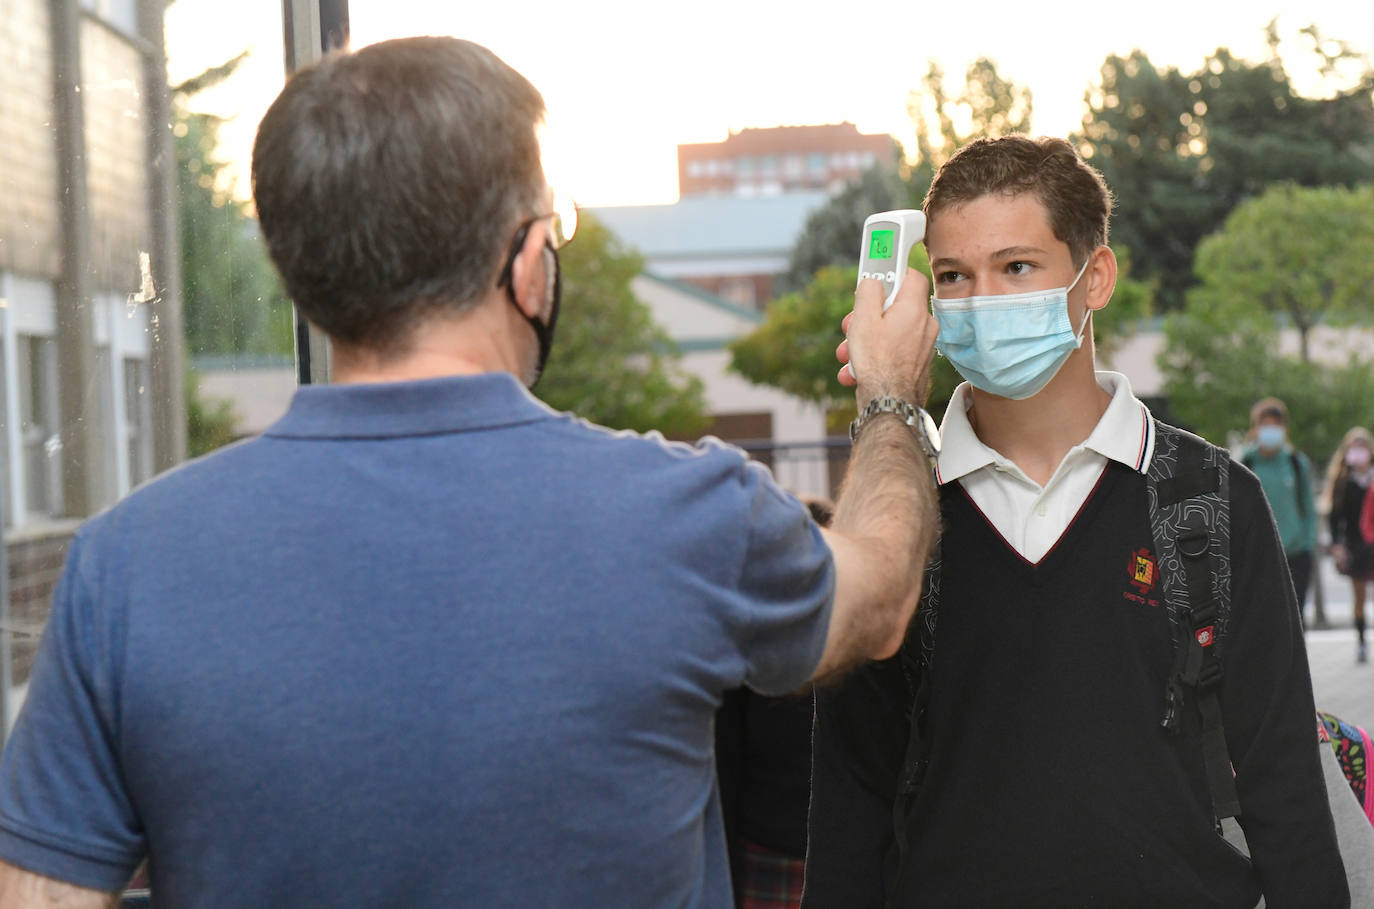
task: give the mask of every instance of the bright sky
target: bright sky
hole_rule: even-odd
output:
[[[583,205],[650,204],[676,200],[676,144],[717,141],[738,128],[853,121],[865,132],[889,132],[909,146],[913,131],[906,114],[907,96],[934,58],[950,77],[949,89],[958,92],[966,66],[981,55],[994,59],[1002,76],[1032,89],[1036,133],[1063,135],[1080,127],[1084,94],[1096,81],[1106,55],[1143,49],[1154,63],[1194,71],[1218,45],[1250,60],[1264,57],[1264,25],[1277,14],[1285,58],[1300,89],[1318,91],[1312,55],[1297,30],[1314,22],[1326,37],[1344,40],[1360,52],[1374,53],[1374,19],[1365,0],[1275,0],[1266,6],[1246,0],[1172,0],[1080,6],[1072,13],[1018,0],[942,4],[888,3],[859,20],[853,3],[836,0],[687,0],[675,4],[602,0],[588,4],[526,0],[520,3],[453,3],[447,0],[351,0],[350,13],[354,48],[388,38],[419,34],[450,34],[483,43],[528,77],[542,92],[550,112],[545,155],[549,176]],[[227,20],[220,0],[176,0],[167,16],[170,77],[176,82],[249,48],[254,55],[228,83],[198,99],[197,108],[235,117],[223,130],[222,157],[241,167],[236,188],[245,196],[253,131],[283,81],[280,0],[237,0]]]

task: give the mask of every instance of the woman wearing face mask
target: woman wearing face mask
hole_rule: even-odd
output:
[[[1239,459],[1258,476],[1276,522],[1305,628],[1306,597],[1313,569],[1317,537],[1317,519],[1314,497],[1313,469],[1307,457],[1292,446],[1288,438],[1289,415],[1285,404],[1275,397],[1259,400],[1251,409],[1249,443]]]
[[[1322,498],[1323,508],[1328,514],[1331,537],[1331,549],[1337,570],[1350,578],[1352,584],[1354,619],[1358,639],[1357,660],[1362,663],[1367,661],[1365,604],[1367,587],[1374,578],[1374,545],[1365,540],[1360,531],[1361,509],[1374,483],[1374,437],[1366,428],[1358,426],[1349,430],[1331,459]]]

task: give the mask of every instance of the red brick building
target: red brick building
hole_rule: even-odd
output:
[[[700,195],[770,195],[806,190],[820,190],[832,194],[876,164],[897,165],[898,143],[888,134],[861,134],[853,123],[744,129],[730,134],[724,142],[678,145],[679,195],[683,198]]]

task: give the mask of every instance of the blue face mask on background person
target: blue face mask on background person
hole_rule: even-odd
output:
[[[1259,427],[1256,432],[1256,437],[1259,447],[1268,450],[1275,450],[1281,448],[1286,440],[1286,430],[1282,425],[1267,424]]]
[[[1068,317],[1068,292],[1078,283],[1092,257],[1088,258],[1070,286],[1023,293],[945,299],[930,297],[939,328],[936,347],[971,385],[985,392],[1016,400],[1027,399],[1042,390],[1057,373],[1072,352],[1080,346],[1090,311],[1086,312],[1076,333]]]

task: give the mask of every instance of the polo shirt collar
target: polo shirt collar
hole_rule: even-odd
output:
[[[354,439],[432,435],[511,426],[555,417],[558,413],[537,399],[509,373],[500,372],[390,383],[363,384],[307,385],[297,389],[287,413],[263,433],[268,437],[289,438]]]
[[[1153,422],[1147,407],[1134,396],[1128,379],[1120,373],[1098,370],[1096,377],[1098,384],[1112,395],[1112,399],[1095,428],[1080,446],[1123,464],[1141,474],[1146,473],[1153,453],[1155,437]],[[969,383],[965,382],[958,386],[950,399],[941,428],[941,450],[937,463],[937,480],[942,485],[959,479],[985,467],[1008,463],[1005,458],[978,438],[966,414],[972,402]]]

